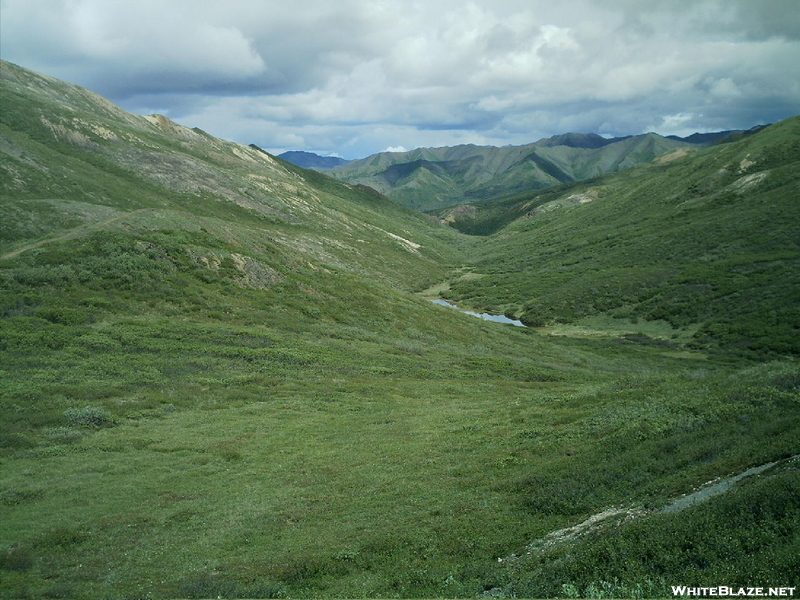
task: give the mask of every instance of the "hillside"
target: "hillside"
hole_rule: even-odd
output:
[[[31,76],[12,65],[3,62],[3,176],[0,190],[4,194],[5,216],[0,231],[0,252],[9,253],[41,238],[70,232],[114,218],[119,226],[156,230],[174,225],[176,230],[187,230],[201,246],[204,238],[215,247],[220,239],[241,249],[266,269],[285,269],[281,262],[344,267],[368,275],[391,273],[398,283],[411,271],[438,269],[442,251],[448,253],[447,232],[432,229],[427,220],[375,194],[319,177],[253,148],[216,139],[201,131],[180,126],[159,115],[144,117],[130,115],[89,92],[37,75],[31,84]],[[236,236],[261,236],[256,248],[248,245],[247,239],[236,239],[226,228],[225,221],[234,220],[245,229]],[[370,252],[360,252],[360,245],[370,244]],[[219,252],[218,261],[229,253]]]
[[[452,284],[449,298],[466,304],[514,314],[535,325],[576,324],[600,316],[665,323],[664,333],[679,339],[688,335],[697,347],[721,345],[747,353],[800,353],[800,245],[800,118],[792,118],[736,142],[688,153],[682,150],[629,171],[570,186],[499,199],[441,215],[466,232],[497,234],[483,241],[472,266],[483,277]]]
[[[666,597],[675,581],[704,585],[794,585],[800,490],[797,435],[800,424],[800,366],[788,357],[763,362],[619,332],[551,337],[531,329],[488,322],[430,303],[418,292],[446,281],[479,282],[475,263],[521,268],[508,262],[512,233],[535,219],[519,221],[490,238],[466,236],[367,189],[304,170],[251,147],[227,142],[160,117],[131,115],[85,89],[0,62],[0,512],[0,598],[552,597],[575,596]],[[699,501],[679,499],[707,481],[726,477],[727,492]],[[535,244],[517,246],[548,268]],[[783,170],[775,165],[758,187]]]
[[[427,211],[585,179],[628,168],[679,148],[696,146],[686,141],[670,139],[651,134],[606,140],[598,135],[568,134],[544,139],[530,145],[502,147],[466,145],[440,148],[423,148],[401,153],[383,152],[330,170],[329,174],[341,180],[367,185],[405,205],[418,210]]]

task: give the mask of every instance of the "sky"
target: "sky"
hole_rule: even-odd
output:
[[[651,131],[667,135],[749,128],[800,114],[800,0],[196,0],[0,0],[0,58],[87,88],[136,114],[162,114],[181,124],[201,128],[215,136],[247,144],[254,143],[271,152],[302,150],[352,159],[382,151],[465,144],[516,145],[567,132],[596,133],[606,136],[633,135]]]

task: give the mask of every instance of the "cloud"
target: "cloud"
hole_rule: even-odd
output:
[[[648,130],[657,131],[664,135],[675,135],[684,137],[696,132],[704,133],[712,130],[703,126],[703,116],[692,113],[677,113],[679,114],[665,115],[661,118],[660,123],[653,124],[647,128]]]
[[[471,0],[409,1],[304,0],[302,7],[275,0],[229,0],[224,3],[181,0],[0,0],[0,48],[4,59],[86,86],[135,112],[160,112],[190,126],[199,126],[213,134],[274,149],[314,149],[355,157],[393,146],[450,145],[454,143],[523,143],[565,131],[593,131],[615,135],[640,133],[650,127],[744,128],[794,115],[800,105],[800,18],[795,0],[674,0],[666,4],[628,0]],[[680,124],[669,119],[681,114],[695,116]]]
[[[202,14],[175,3],[146,0],[135,3],[110,0],[70,2],[43,2],[39,0],[26,0],[26,2],[8,1],[2,3],[3,23],[11,21],[14,27],[3,32],[3,38],[10,37],[15,52],[39,62],[48,62],[58,66],[65,64],[83,65],[100,70],[95,77],[87,70],[87,76],[102,85],[102,80],[111,81],[111,88],[122,94],[137,87],[124,81],[131,76],[143,86],[145,77],[153,77],[158,87],[171,91],[184,89],[188,80],[200,87],[222,81],[235,81],[261,74],[266,70],[265,62],[255,49],[253,42],[237,26],[206,21]],[[165,73],[175,76],[168,86],[159,80]]]

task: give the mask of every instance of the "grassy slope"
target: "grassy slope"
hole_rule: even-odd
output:
[[[745,541],[755,527],[779,528],[760,548],[769,554],[756,564],[688,551],[666,531],[686,517],[639,523],[653,530],[626,535],[628,561],[621,569],[597,554],[604,546],[584,544],[564,576],[559,550],[510,570],[496,559],[522,551],[531,541],[614,504],[659,506],[698,483],[797,452],[799,370],[792,362],[757,365],[716,363],[699,354],[624,340],[548,338],[528,330],[488,323],[431,304],[407,292],[444,278],[467,241],[371,194],[172,126],[154,128],[131,115],[105,113],[81,90],[46,80],[52,96],[32,74],[16,70],[13,92],[28,95],[25,104],[3,112],[3,170],[4,254],[42,244],[0,261],[3,291],[0,324],[0,597],[76,597],[473,596],[495,586],[524,595],[559,595],[562,582],[582,591],[609,572],[621,586],[634,584],[615,572],[637,565],[634,582],[646,576],[662,594],[670,572],[651,569],[641,550],[659,542],[666,558],[710,561],[699,582],[715,582],[722,569],[739,566],[742,581],[758,568],[761,583],[787,584],[797,511],[764,511],[740,527],[707,531],[709,540]],[[115,146],[64,132],[38,128],[43,110],[54,120],[79,109],[79,118],[130,139]],[[776,499],[792,497],[789,468],[762,476]],[[738,505],[708,504],[714,518],[723,519],[748,499]],[[386,231],[422,245],[415,249]]]
[[[459,231],[469,235],[486,236],[496,233],[517,219],[527,216],[538,207],[560,198],[565,195],[565,191],[577,189],[583,190],[592,179],[588,179],[577,183],[555,185],[544,190],[539,189],[529,190],[516,194],[511,194],[460,206],[428,211],[432,215]]]
[[[695,152],[668,162],[645,165],[621,174],[541,194],[498,201],[482,213],[476,210],[472,227],[491,229],[501,218],[499,210],[530,214],[483,241],[473,268],[486,276],[453,283],[450,297],[480,307],[515,313],[535,324],[579,323],[601,315],[627,319],[629,328],[637,320],[664,323],[663,333],[681,338],[692,333],[695,345],[723,346],[751,354],[796,354],[800,349],[800,316],[796,299],[800,296],[800,225],[797,202],[800,192],[800,119],[794,118],[773,126],[746,140]]]
[[[3,63],[3,160],[0,182],[5,215],[0,232],[0,252],[9,253],[42,239],[99,226],[110,218],[120,218],[116,226],[150,229],[187,229],[200,237],[207,235],[237,245],[240,240],[243,252],[260,252],[259,261],[279,271],[287,263],[338,266],[372,277],[391,277],[398,285],[414,272],[442,273],[440,263],[450,261],[453,236],[441,228],[432,228],[428,220],[378,195],[297,168],[257,150],[213,138],[202,132],[175,125],[162,117],[147,119],[126,113],[84,90],[36,75],[32,81],[14,65]],[[226,222],[236,223],[237,232],[230,231]]]

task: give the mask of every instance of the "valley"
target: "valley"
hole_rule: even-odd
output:
[[[602,174],[588,171],[546,188],[531,185],[473,199],[459,215],[438,198],[427,215],[403,205],[365,181],[342,181],[156,116],[136,116],[81,88],[3,61],[0,65],[0,492],[0,598],[62,598],[671,597],[670,585],[796,585],[800,528],[800,471],[797,459],[800,424],[800,214],[800,120],[796,117],[724,144],[700,148],[676,140],[658,141],[677,153]],[[746,473],[724,492],[676,511],[663,510],[708,481]],[[433,304],[426,297],[442,298],[462,308],[519,319],[526,327],[495,323]],[[554,145],[556,155],[587,150]]]

